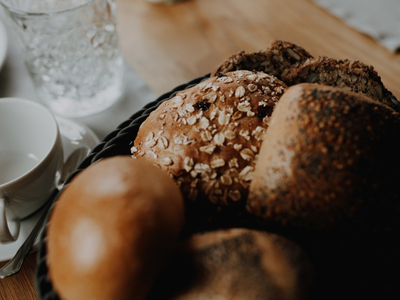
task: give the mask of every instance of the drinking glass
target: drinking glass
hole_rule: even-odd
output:
[[[5,10],[12,31],[17,39],[27,67],[33,80],[40,100],[56,114],[68,117],[81,117],[99,112],[107,108],[121,98],[124,90],[124,62],[119,47],[119,40],[116,26],[117,8],[115,0],[0,0]]]

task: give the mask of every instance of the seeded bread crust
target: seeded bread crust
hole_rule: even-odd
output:
[[[399,196],[396,180],[400,165],[398,140],[400,139],[400,114],[392,109],[361,94],[347,92],[342,89],[314,84],[300,84],[287,89],[271,118],[271,124],[266,134],[261,149],[251,185],[247,206],[248,211],[264,219],[266,223],[278,223],[288,228],[299,228],[317,230],[328,230],[336,228],[360,228],[372,230],[389,230],[398,226]]]
[[[187,90],[179,92],[176,96],[160,105],[141,125],[131,151],[134,158],[144,158],[166,171],[175,179],[187,201],[188,210],[193,206],[193,213],[188,212],[189,216],[196,214],[212,218],[210,211],[218,211],[234,204],[240,214],[246,211],[244,207],[258,152],[273,109],[286,88],[285,84],[273,76],[260,72],[243,71],[229,72],[222,76],[211,78]],[[200,207],[207,211],[202,215]]]
[[[339,87],[355,92],[364,94],[375,100],[391,107],[397,110],[398,105],[397,101],[391,92],[386,89],[381,80],[381,78],[376,71],[371,65],[367,65],[359,61],[350,60],[346,59],[342,60],[337,60],[333,58],[321,56],[323,57],[313,58],[309,59],[299,67],[286,70],[282,77],[284,82],[289,86],[301,83],[317,83]]]
[[[247,53],[242,51],[228,58],[211,73],[211,76],[215,76],[220,73],[223,74],[230,71],[239,70],[261,71],[274,76],[281,78],[284,71],[290,68],[294,68],[299,66],[309,58],[312,58],[312,55],[302,48],[292,43],[284,41],[273,41],[267,50],[253,53]]]
[[[359,93],[363,93],[375,100],[391,107],[400,112],[400,103],[392,93],[382,83],[381,78],[371,65],[367,65],[359,61],[350,60],[346,59],[340,60],[324,56],[315,58],[304,49],[292,43],[278,40],[271,43],[270,47],[263,51],[252,53],[247,53],[243,51],[228,58],[211,73],[213,77],[219,73],[225,73],[234,70],[255,70],[264,72],[275,76],[283,81],[288,87],[300,83],[318,83],[330,86],[335,86]]]
[[[181,244],[171,258],[156,284],[150,299],[181,300],[213,299],[258,300],[296,300],[307,299],[314,276],[314,270],[303,249],[293,242],[279,235],[247,229],[234,228],[229,230],[223,230],[193,235]]]

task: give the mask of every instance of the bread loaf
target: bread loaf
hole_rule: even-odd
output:
[[[182,243],[174,253],[155,286],[149,300],[157,299],[172,300],[219,299],[242,300],[293,300],[308,299],[314,275],[314,271],[304,251],[296,244],[281,236],[264,232],[246,229],[235,228],[228,230],[222,230],[194,235]]]
[[[145,159],[169,173],[179,185],[183,194],[186,198],[188,220],[194,220],[198,216],[202,221],[223,210],[231,210],[240,213],[245,213],[245,202],[259,149],[272,112],[286,86],[276,78],[261,72],[237,71],[210,78],[195,86],[179,93],[171,99],[162,103],[142,124],[139,130],[132,149],[133,157]]]
[[[361,62],[347,59],[339,60],[328,57],[318,57],[309,59],[298,67],[287,70],[283,77],[284,82],[290,86],[300,83],[318,83],[330,86],[340,87],[353,92],[362,93],[375,100],[391,107],[395,109],[399,109],[400,105],[392,93],[388,91],[382,82],[381,78],[373,67],[373,66],[365,64]]]
[[[211,75],[215,76],[219,73],[223,74],[229,71],[236,70],[255,70],[264,72],[277,77],[289,86],[301,83],[318,83],[331,86],[335,86],[359,93],[363,93],[375,100],[391,107],[400,112],[400,103],[392,93],[383,84],[380,76],[372,66],[356,60],[343,59],[339,59],[323,56],[314,58],[311,54],[301,47],[292,43],[278,40],[273,42],[266,50],[257,52],[249,53],[242,51],[228,58],[215,68]]]
[[[211,76],[216,76],[219,74],[224,74],[231,71],[238,70],[260,71],[275,76],[280,79],[281,79],[286,70],[298,67],[305,62],[308,58],[312,58],[311,54],[301,47],[289,42],[276,40],[272,42],[266,50],[257,52],[249,53],[242,51],[228,58],[212,71]]]
[[[176,242],[184,222],[183,201],[179,190],[173,181],[161,170],[142,160],[134,160],[127,156],[117,156],[99,161],[79,173],[63,191],[56,203],[49,220],[46,243],[47,247],[47,262],[51,281],[58,295],[64,300],[112,300],[145,299],[151,288],[163,264]]]
[[[339,228],[365,227],[371,229],[387,229],[396,223],[399,205],[399,194],[396,183],[400,164],[399,160],[400,116],[394,110],[363,95],[346,91],[342,89],[314,84],[299,84],[288,89],[282,97],[272,116],[270,125],[261,148],[253,179],[251,183],[247,207],[250,212],[261,217],[267,222],[276,222],[287,227],[320,230]]]

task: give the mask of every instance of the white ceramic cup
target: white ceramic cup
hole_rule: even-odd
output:
[[[39,209],[46,201],[54,190],[60,176],[63,163],[63,152],[62,141],[57,123],[51,112],[43,106],[35,102],[17,98],[0,98],[0,244],[15,241],[18,237],[21,220]]]

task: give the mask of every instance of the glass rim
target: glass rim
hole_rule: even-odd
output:
[[[37,16],[52,15],[64,13],[71,11],[77,10],[94,2],[100,0],[86,0],[81,4],[66,8],[62,9],[50,10],[40,10],[34,11],[24,10],[19,8],[12,5],[6,0],[0,0],[0,4],[9,11],[16,14],[22,15]]]

